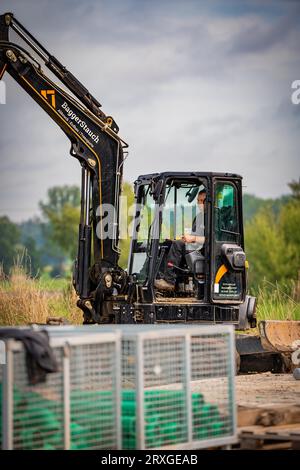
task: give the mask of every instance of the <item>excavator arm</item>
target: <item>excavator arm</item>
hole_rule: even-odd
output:
[[[113,284],[111,280],[114,275],[122,275],[118,266],[119,251],[118,246],[119,202],[124,154],[127,145],[118,135],[119,128],[112,117],[106,115],[100,108],[100,104],[79,81],[24,28],[10,12],[0,16],[0,80],[6,72],[20,85],[66,134],[71,143],[70,154],[80,162],[82,169],[81,200],[81,210],[78,241],[78,251],[74,272],[74,285],[80,299],[77,305],[83,310],[85,321],[98,321],[95,303],[99,306],[105,289],[111,289]],[[45,65],[67,88],[68,92],[49,78],[42,69],[39,61],[32,55],[32,51]],[[31,49],[30,53],[20,45],[10,42],[9,29],[14,30]]]

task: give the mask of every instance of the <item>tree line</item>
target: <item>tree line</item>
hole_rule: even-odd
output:
[[[37,276],[47,272],[51,277],[70,275],[72,260],[76,257],[78,234],[78,228],[80,209],[80,189],[76,186],[59,186],[48,189],[46,201],[40,202],[41,218],[34,218],[20,224],[13,223],[7,216],[0,217],[0,262],[4,273],[8,275],[18,256],[22,258],[23,263],[32,276]],[[247,256],[250,265],[249,274],[250,286],[257,288],[265,279],[271,283],[280,283],[297,279],[300,268],[300,179],[289,184],[290,194],[277,199],[263,199],[245,193],[244,198],[245,241]],[[121,252],[120,265],[126,268],[130,239],[120,241]],[[129,183],[125,183],[123,190],[128,199],[128,208],[134,201],[132,188]]]
[[[0,275],[8,276],[14,265],[21,263],[29,275],[37,277],[45,273],[52,277],[63,276],[69,276],[72,268],[72,264],[77,254],[78,230],[80,211],[80,190],[78,186],[54,186],[48,190],[46,200],[39,203],[42,216],[33,218],[18,224],[13,222],[6,216],[0,217]],[[121,266],[125,267],[129,249],[130,239],[120,241],[122,253],[120,259]],[[128,208],[134,201],[133,191],[130,184],[125,182],[123,188],[123,193],[128,199]]]
[[[291,195],[281,200],[279,206],[275,207],[270,200],[264,205],[246,222],[245,229],[245,242],[247,255],[250,264],[249,277],[250,285],[256,287],[260,285],[264,279],[273,284],[278,283],[285,283],[291,280],[297,280],[300,270],[300,179],[292,182],[288,184],[291,191]]]

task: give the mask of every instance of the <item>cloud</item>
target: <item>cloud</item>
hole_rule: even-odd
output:
[[[288,190],[286,185],[299,171],[299,123],[300,107],[291,104],[291,82],[299,78],[299,54],[296,45],[300,40],[300,34],[294,4],[276,2],[276,8],[267,2],[242,2],[245,8],[237,7],[239,2],[228,0],[224,9],[223,2],[170,2],[142,2],[127,0],[117,2],[64,0],[60,2],[41,0],[37,9],[35,1],[2,0],[2,10],[14,10],[18,18],[91,92],[103,105],[103,110],[115,118],[120,127],[120,134],[130,145],[130,154],[125,166],[125,178],[132,181],[140,174],[167,170],[230,171],[244,175],[247,190],[266,197],[277,196]],[[47,189],[51,186],[61,184],[80,184],[80,164],[69,156],[69,143],[64,134],[15,82],[6,75],[7,93],[7,105],[0,105],[0,212],[7,213],[17,221],[37,212],[39,200],[45,198]]]
[[[265,51],[278,45],[282,46],[291,36],[294,30],[297,30],[299,35],[300,29],[300,5],[297,5],[290,10],[293,10],[286,15],[268,24],[264,21],[255,21],[252,23],[248,24],[246,28],[238,33],[233,39],[231,49],[231,53],[245,54],[261,52]]]

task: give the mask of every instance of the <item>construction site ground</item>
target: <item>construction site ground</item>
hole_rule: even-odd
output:
[[[238,406],[243,407],[259,407],[285,405],[300,405],[300,381],[295,380],[292,374],[274,374],[270,372],[264,373],[240,375],[236,376],[236,397]]]

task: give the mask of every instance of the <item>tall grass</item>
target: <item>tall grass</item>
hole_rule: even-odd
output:
[[[82,311],[76,307],[77,297],[70,280],[34,278],[27,274],[20,258],[16,263],[8,278],[0,267],[0,325],[24,325],[32,323],[46,323],[49,317],[62,317],[74,324],[82,324]],[[290,282],[273,284],[265,280],[256,292],[252,292],[258,299],[257,311],[257,321],[266,319],[275,320],[300,320],[300,279],[296,282]]]
[[[39,323],[46,324],[48,317],[65,317],[70,323],[77,324],[82,324],[82,312],[76,306],[77,297],[70,283],[56,291],[53,289],[45,289],[45,284],[43,280],[33,279],[25,272],[23,266],[17,265],[12,269],[9,279],[4,277],[0,278],[0,325],[24,325],[32,323]]]
[[[300,287],[298,282],[289,281],[289,282],[273,284],[265,280],[256,292],[258,302],[257,307],[257,320],[300,320],[300,310],[299,293]]]

